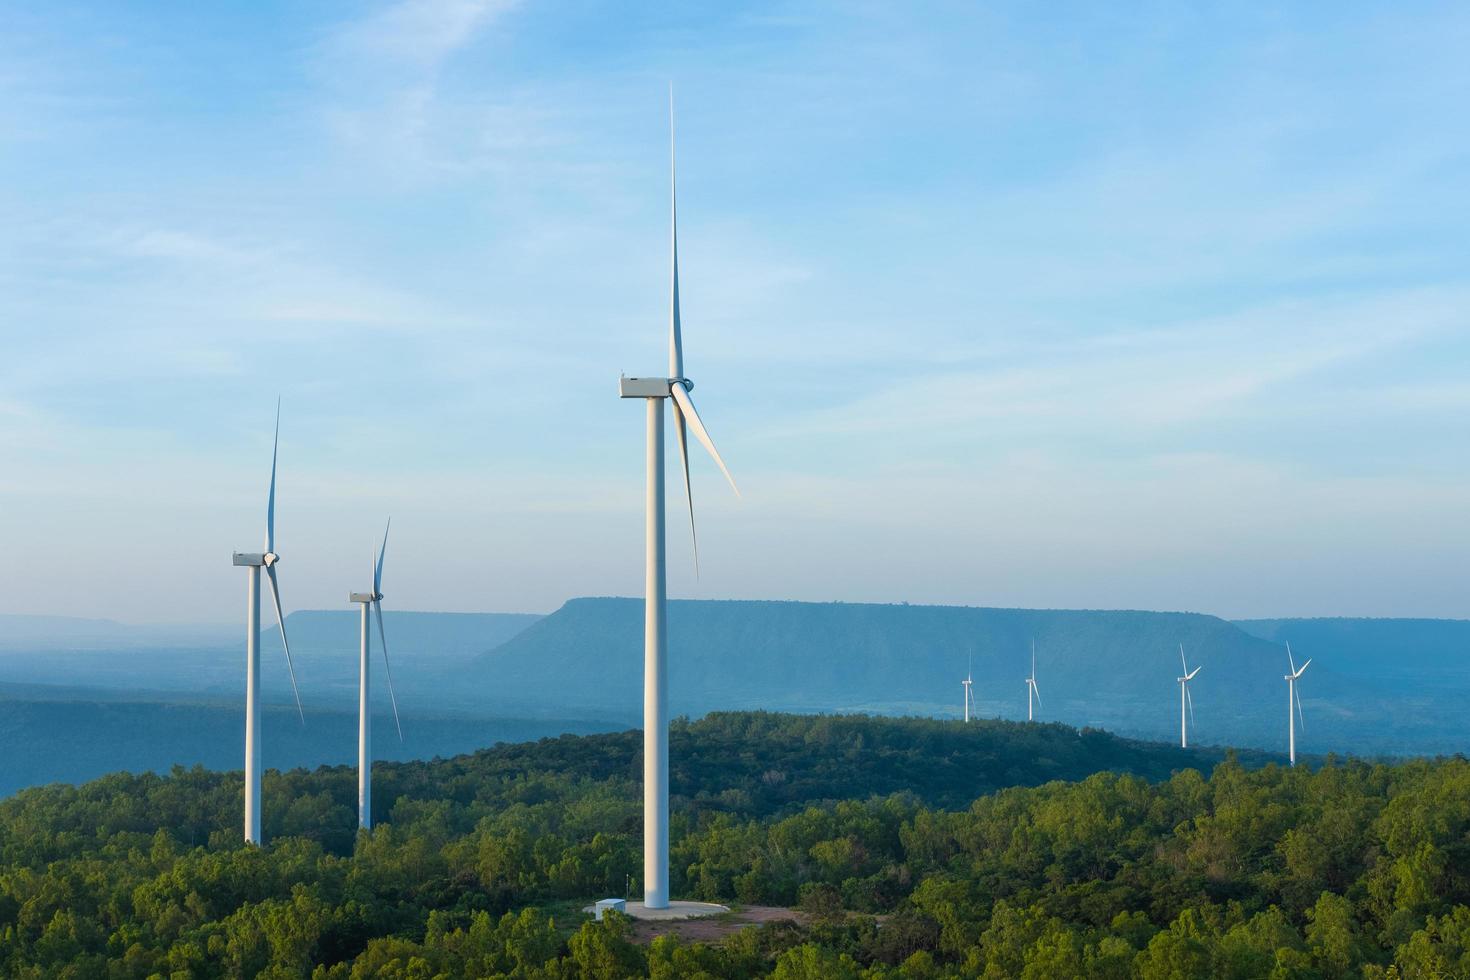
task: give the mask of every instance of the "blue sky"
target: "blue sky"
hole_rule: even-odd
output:
[[[695,458],[704,576],[696,582],[679,511],[670,511],[671,593],[681,596],[1189,609],[1229,615],[1470,615],[1463,560],[1470,543],[1470,150],[1470,14],[1462,6],[1095,4],[577,4],[417,0],[392,4],[0,5],[0,513],[0,611],[103,615],[130,621],[234,619],[244,586],[228,555],[259,541],[275,395],[283,396],[280,546],[288,607],[336,607],[363,585],[376,528],[395,517],[384,590],[397,608],[543,611],[579,594],[637,594],[641,587],[642,410],[616,398],[616,375],[660,370],[667,313],[667,83],[677,85],[682,284],[687,362],[701,409],[746,495],[734,500],[707,459]]]

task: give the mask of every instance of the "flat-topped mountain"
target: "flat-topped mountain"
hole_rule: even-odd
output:
[[[1192,743],[1285,750],[1286,641],[1312,664],[1301,685],[1305,719],[1298,743],[1304,754],[1448,754],[1465,750],[1464,703],[1470,696],[1470,621],[1288,618],[1234,623],[1203,614],[834,603],[675,600],[669,607],[669,684],[673,711],[694,716],[717,710],[764,709],[958,717],[970,657],[981,717],[1024,720],[1031,645],[1035,640],[1041,701],[1036,718],[1174,743],[1179,733],[1179,645],[1202,671],[1191,686],[1196,707]],[[153,768],[179,763],[234,764],[240,753],[243,643],[237,626],[226,637],[195,626],[196,635],[106,622],[6,616],[0,625],[10,630],[0,648],[0,725],[15,756],[3,789],[51,779],[77,780],[113,768]],[[524,719],[542,733],[638,725],[642,701],[642,599],[580,598],[547,615],[385,612],[407,742],[385,741],[383,751],[401,759],[474,748],[505,719]],[[336,762],[354,750],[358,625],[354,610],[294,611],[287,620],[309,727],[298,733],[292,706],[267,733],[268,764]],[[275,630],[264,632],[263,686],[267,702],[282,709],[291,704],[291,691]],[[392,725],[381,673],[373,694],[380,725]]]
[[[1394,630],[1377,620],[1366,633],[1310,627],[1304,619],[1242,626],[1204,614],[1136,611],[1034,610],[967,607],[759,601],[671,601],[669,605],[669,689],[673,711],[696,715],[715,709],[850,710],[954,716],[961,710],[962,682],[971,663],[981,715],[1024,719],[1033,640],[1042,702],[1036,717],[1156,738],[1178,738],[1180,649],[1204,670],[1193,684],[1197,742],[1278,748],[1285,740],[1287,649],[1275,636],[1300,629],[1292,644],[1298,659],[1315,658],[1301,686],[1306,718],[1300,742],[1304,750],[1371,753],[1456,751],[1465,742],[1455,714],[1437,716],[1424,699],[1446,698],[1450,689],[1470,686],[1463,672],[1428,694],[1408,685],[1388,649],[1377,665],[1371,650]],[[642,693],[642,601],[630,598],[576,598],[474,662],[470,678],[490,698],[517,705],[554,704],[563,710],[638,713]],[[1470,631],[1470,624],[1450,622],[1438,628],[1448,636]]]

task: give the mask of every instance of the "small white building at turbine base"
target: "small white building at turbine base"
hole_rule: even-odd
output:
[[[603,921],[605,912],[610,911],[626,914],[627,910],[627,903],[625,899],[617,898],[607,898],[596,902],[594,906],[594,921]]]

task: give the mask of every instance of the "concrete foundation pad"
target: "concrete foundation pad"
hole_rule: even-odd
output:
[[[643,921],[662,921],[701,918],[730,912],[728,907],[719,904],[684,901],[670,901],[667,908],[655,909],[648,908],[641,902],[627,902],[626,913],[632,919]],[[586,906],[583,911],[589,913],[594,912],[594,906]]]

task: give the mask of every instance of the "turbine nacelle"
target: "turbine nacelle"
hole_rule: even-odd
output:
[[[683,388],[686,394],[692,391],[694,384],[688,377],[665,378],[645,377],[630,377],[625,375],[620,377],[619,386],[620,398],[656,398],[675,397],[672,392],[673,386],[677,385]]]

